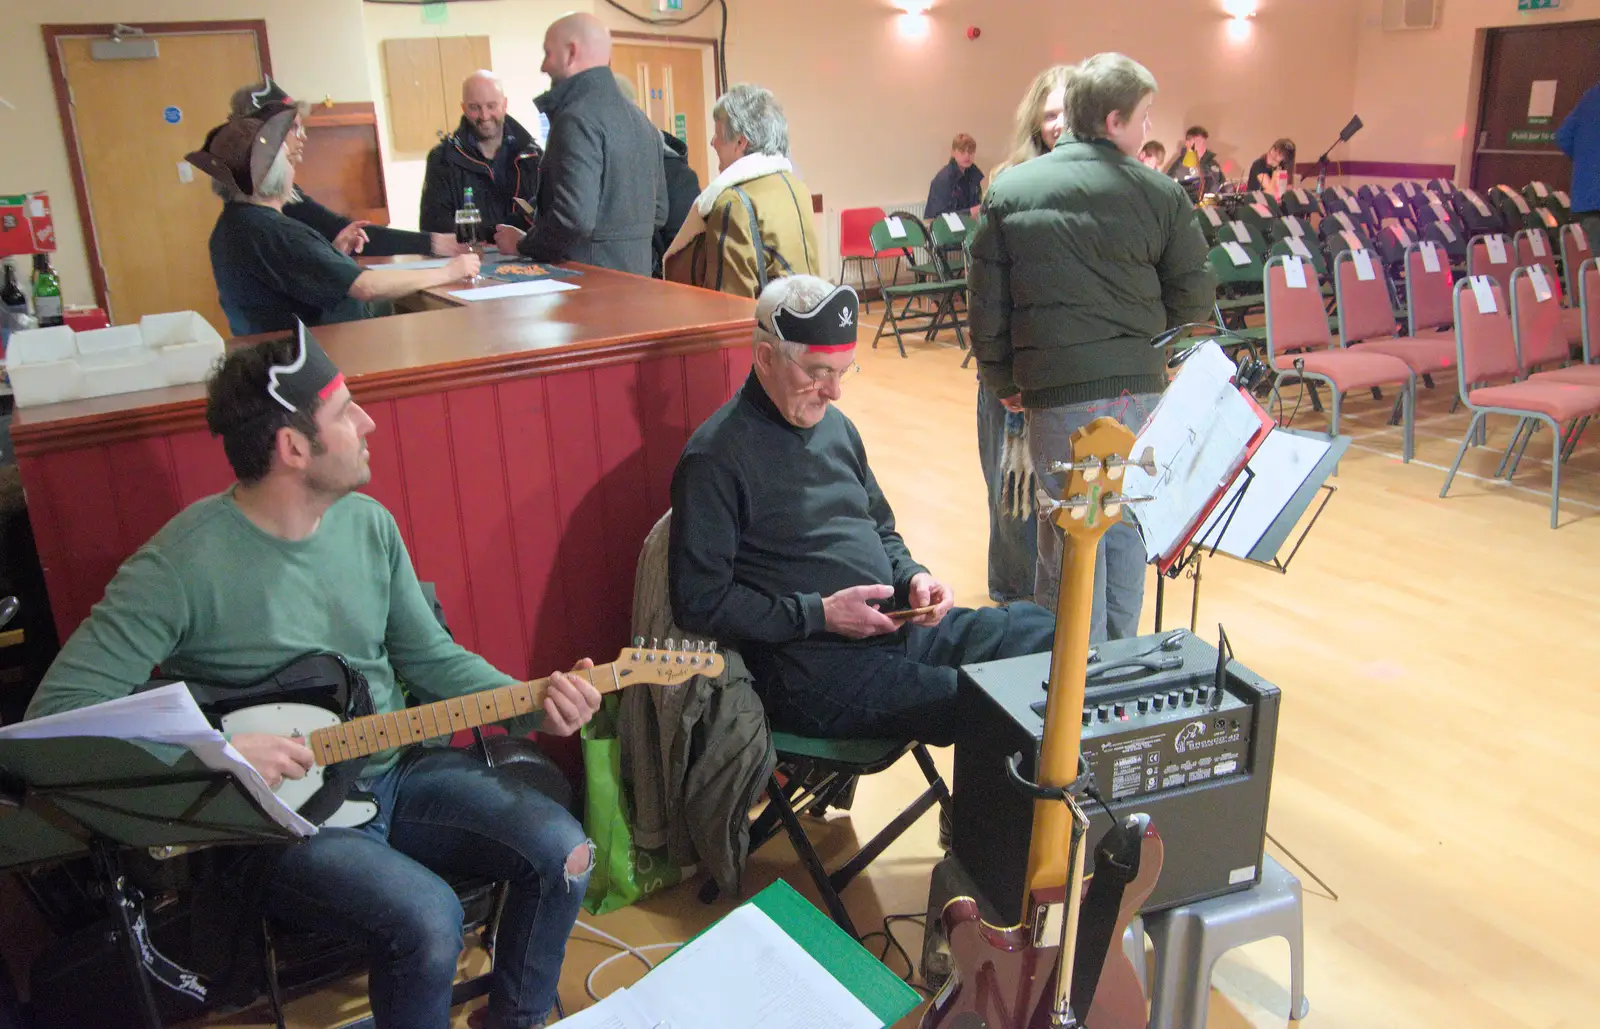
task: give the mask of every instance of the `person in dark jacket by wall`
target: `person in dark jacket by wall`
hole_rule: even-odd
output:
[[[681,227],[701,190],[698,175],[687,161],[687,143],[663,129],[663,167],[668,196],[668,215],[666,223],[656,230],[653,241],[653,275],[661,278],[663,256]],[[631,103],[638,105],[637,91],[633,83],[620,73],[614,73],[620,93]]]
[[[1153,409],[1168,381],[1162,353],[1149,346],[1149,339],[1173,325],[1205,319],[1214,303],[1214,284],[1207,266],[1207,248],[1182,185],[1137,161],[1157,83],[1147,69],[1121,54],[1099,54],[1080,65],[1065,87],[1065,107],[1068,132],[1052,152],[1008,170],[991,184],[971,242],[968,275],[972,344],[985,384],[1011,409],[1026,409],[1028,447],[1037,480],[1058,491],[1063,478],[1048,469],[1070,449],[1070,435],[1099,416],[1113,416],[1136,429]],[[1124,638],[1137,633],[1145,582],[1146,549],[1135,528],[1123,522],[1108,530],[1100,541],[1090,638]],[[1040,518],[1034,602],[1055,610],[1062,542],[1061,532],[1050,520]]]
[[[983,172],[975,166],[976,141],[969,134],[961,133],[953,138],[950,161],[933,177],[924,210],[924,219],[931,219],[950,212],[972,215],[977,213],[982,194]]]
[[[375,225],[369,221],[353,219],[333,211],[319,203],[297,186],[295,196],[281,209],[284,215],[313,229],[334,244],[335,248],[345,255],[388,256],[411,254],[449,257],[464,253],[466,248],[456,243],[452,226],[447,233],[416,232]],[[229,117],[264,120],[280,105],[294,106],[298,112],[294,128],[289,137],[291,161],[297,165],[304,161],[306,138],[304,123],[308,105],[293,100],[288,93],[269,78],[240,88],[230,98]],[[228,200],[227,190],[220,190],[219,195]]]
[[[500,78],[491,71],[479,70],[462,82],[462,117],[456,130],[429,153],[420,201],[419,224],[422,231],[455,234],[455,213],[462,205],[466,188],[471,188],[484,226],[511,225],[526,231],[534,217],[515,202],[519,197],[532,208],[537,198],[543,154],[529,131],[506,113],[506,98]]]
[[[576,261],[645,276],[651,275],[654,234],[668,219],[668,197],[661,153],[662,135],[639,108],[624,98],[609,67],[612,45],[609,29],[590,13],[576,13],[557,20],[545,34],[543,70],[555,85],[535,102],[551,123],[533,226],[525,233],[511,225],[497,225],[495,239],[501,253],[517,252],[537,262]]]
[[[1571,208],[1574,219],[1582,225],[1592,248],[1600,248],[1600,83],[1596,83],[1584,93],[1558,130],[1556,137],[1557,146],[1572,160],[1571,195]]]

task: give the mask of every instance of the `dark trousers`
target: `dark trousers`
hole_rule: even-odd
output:
[[[416,747],[369,785],[381,808],[378,819],[358,829],[327,829],[285,850],[265,882],[264,910],[286,925],[319,929],[365,940],[370,952],[369,995],[378,1029],[441,1029],[450,1024],[451,987],[462,948],[462,908],[454,891],[437,872],[452,872],[510,881],[511,887],[499,926],[489,1002],[490,1025],[515,1029],[542,1025],[553,1005],[566,942],[579,910],[590,872],[568,873],[568,856],[587,843],[583,828],[565,809],[502,768],[492,768],[460,750]]]
[[[1054,631],[1053,615],[1032,603],[1018,602],[1002,608],[952,609],[936,627],[909,626],[889,638],[858,641],[806,641],[747,656],[774,729],[812,737],[912,739],[932,745],[951,745],[959,733],[956,716],[957,670],[958,666],[1050,650]]]

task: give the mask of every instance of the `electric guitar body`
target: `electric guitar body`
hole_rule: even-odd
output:
[[[1088,821],[1071,789],[1078,779],[1096,552],[1101,536],[1119,519],[1126,499],[1119,493],[1135,436],[1125,425],[1102,417],[1073,434],[1071,459],[1054,468],[1069,473],[1061,501],[1041,495],[1040,511],[1064,530],[1062,568],[1050,678],[1036,784],[1023,783],[1017,774],[1020,754],[1012,758],[1014,778],[1035,797],[1022,925],[1003,927],[985,923],[973,898],[954,897],[941,917],[949,943],[952,973],[921,1019],[926,1029],[1144,1029],[1148,1013],[1135,971],[1120,947],[1124,930],[1155,887],[1162,863],[1162,842],[1147,816],[1134,815],[1114,825],[1097,845],[1094,880],[1084,884]],[[1148,451],[1140,466],[1154,462]]]

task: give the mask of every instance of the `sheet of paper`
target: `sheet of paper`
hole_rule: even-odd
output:
[[[1286,241],[1289,250],[1295,255],[1307,261],[1312,260],[1312,254],[1304,239],[1298,236],[1291,236]]]
[[[1391,226],[1396,239],[1402,247],[1408,248],[1412,245],[1413,240],[1406,229],[1397,225]]]
[[[1205,216],[1212,226],[1220,228],[1222,224],[1222,219],[1220,214],[1216,208],[1211,206],[1201,207],[1201,209]]]
[[[1291,191],[1301,206],[1309,206],[1309,200],[1306,192],[1302,189],[1297,188]]]
[[[1442,267],[1438,246],[1431,241],[1425,241],[1420,244],[1423,266],[1425,271],[1431,273],[1438,273]]]
[[[1354,225],[1348,215],[1343,212],[1335,212],[1334,216],[1343,231],[1354,231]]]
[[[1232,556],[1246,558],[1329,449],[1330,442],[1273,429],[1247,465],[1254,478],[1241,473],[1232,483],[1195,538]],[[1247,480],[1251,483],[1229,519],[1228,510]],[[1218,538],[1218,528],[1224,521],[1227,527]]]
[[[1560,203],[1562,206],[1570,209],[1570,200],[1566,191],[1560,190],[1555,190],[1552,194]]]
[[[1486,217],[1491,216],[1491,211],[1486,201],[1474,191],[1463,191],[1468,200],[1480,214]]]
[[[635,1004],[667,1029],[877,1029],[880,1023],[865,1006],[759,908],[746,903],[628,988]]]
[[[627,988],[620,988],[588,1007],[570,1014],[559,1022],[563,1029],[655,1029],[661,1023],[643,1010],[632,993]]]
[[[1516,192],[1512,192],[1507,194],[1520,214],[1526,215],[1530,213],[1530,209],[1526,199]]]
[[[412,261],[405,261],[370,265],[363,269],[370,271],[412,271],[442,268],[448,265],[452,258],[434,258]]]
[[[1221,245],[1236,267],[1242,267],[1250,264],[1250,256],[1239,243],[1231,241],[1224,241]]]
[[[1455,242],[1458,238],[1455,232],[1446,221],[1440,220],[1437,224],[1441,233],[1448,242]]]
[[[1536,257],[1544,257],[1548,254],[1543,233],[1538,231],[1529,232],[1528,238],[1532,254]]]
[[[1153,476],[1134,466],[1125,471],[1124,494],[1131,497],[1152,496],[1151,501],[1129,506],[1143,534],[1148,558],[1152,560],[1168,555],[1198,518],[1204,507],[1240,465],[1249,442],[1263,427],[1255,410],[1233,383],[1237,368],[1216,343],[1206,342],[1184,364],[1138,436],[1132,454],[1141,456],[1147,447],[1153,448],[1158,472]]]
[[[1508,262],[1508,252],[1505,237],[1497,234],[1484,237],[1487,254],[1492,264],[1504,264]]]
[[[1361,211],[1358,200],[1352,196],[1345,196],[1345,203],[1348,211],[1355,214],[1360,214]]]
[[[1491,279],[1486,276],[1471,276],[1470,282],[1480,314],[1493,314],[1498,311]]]
[[[1251,237],[1249,227],[1242,222],[1234,222],[1232,225],[1235,237],[1239,243],[1247,243],[1251,241]]]
[[[1551,286],[1542,265],[1535,264],[1528,266],[1528,275],[1534,291],[1537,302],[1542,303],[1549,301],[1552,296]]]
[[[942,216],[949,230],[956,232],[964,232],[966,227],[959,213],[953,212],[947,212]]]
[[[1307,278],[1305,266],[1298,257],[1292,257],[1284,262],[1284,268],[1286,285],[1290,288],[1307,288]]]
[[[897,239],[901,239],[906,238],[907,233],[901,218],[897,217],[889,217],[885,219],[885,225],[891,237]]]
[[[1576,246],[1580,250],[1585,250],[1589,249],[1589,244],[1584,227],[1576,223],[1572,223],[1569,228]]]
[[[1545,198],[1549,196],[1549,191],[1547,186],[1541,181],[1535,181],[1530,183],[1536,195],[1541,198]]]
[[[273,794],[257,771],[210,725],[183,682],[69,711],[17,723],[0,729],[0,738],[25,739],[94,736],[188,747],[208,768],[233,773],[274,821],[302,836],[314,835],[317,828],[290,809]]]
[[[1398,188],[1402,196],[1408,197],[1415,196],[1417,192],[1417,188],[1416,184],[1409,181],[1404,181],[1398,184]]]
[[[1529,119],[1548,119],[1553,116],[1558,80],[1535,80],[1531,83],[1528,113]]]
[[[1370,253],[1365,250],[1353,250],[1353,259],[1358,281],[1373,281],[1376,277],[1376,271]]]
[[[473,302],[522,296],[543,295],[579,289],[577,285],[569,282],[553,279],[544,279],[451,291],[449,295],[464,300]]]
[[[1292,217],[1286,217],[1283,220],[1291,236],[1296,238],[1303,237],[1305,230],[1298,218]]]
[[[1263,203],[1254,203],[1250,205],[1252,210],[1260,217],[1266,219],[1270,219],[1270,209]]]

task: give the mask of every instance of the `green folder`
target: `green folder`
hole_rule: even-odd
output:
[[[821,912],[781,878],[746,902],[760,909],[817,961],[885,1026],[890,1026],[911,1011],[922,1000],[921,995]]]

